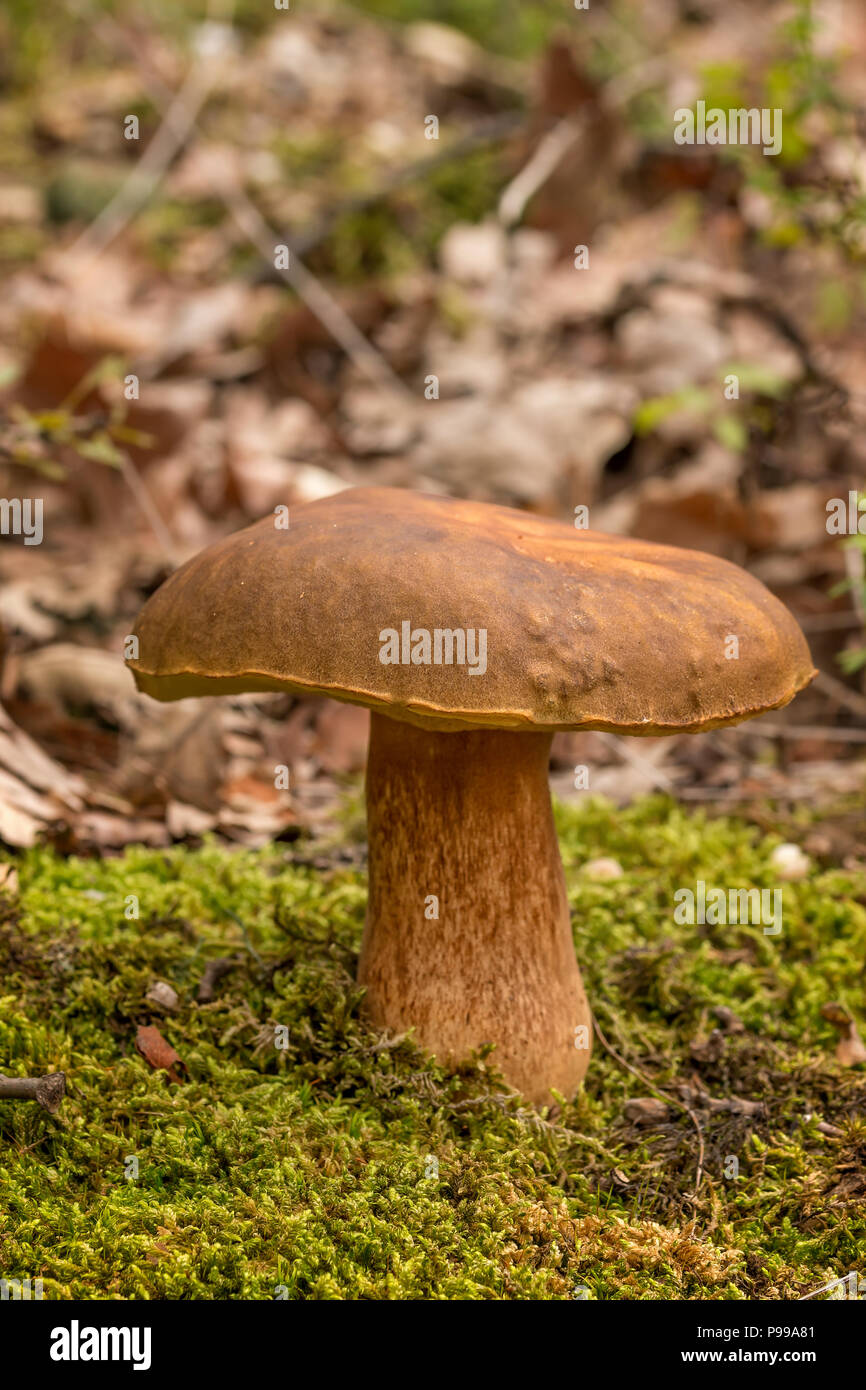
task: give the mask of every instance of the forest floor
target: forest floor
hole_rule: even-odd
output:
[[[297,6],[72,0],[58,8],[5,0],[0,30],[0,495],[40,504],[41,544],[4,534],[0,562],[0,1074],[66,1074],[58,1109],[0,1099],[0,1278],[43,1279],[45,1298],[800,1299],[856,1269],[866,1243],[866,1067],[852,1032],[863,1012],[866,951],[866,522],[858,505],[866,476],[866,18],[858,0],[759,6],[740,0],[569,8],[548,0],[365,0]],[[551,762],[576,945],[599,1035],[579,1096],[538,1113],[507,1092],[491,1054],[450,1074],[403,1040],[370,1032],[354,977],[367,895],[363,819],[344,793],[365,767],[368,716],[359,707],[276,695],[162,705],[134,692],[123,653],[141,604],[183,559],[281,506],[298,507],[356,485],[395,486],[513,506],[608,533],[702,550],[749,569],[797,616],[821,674],[788,710],[701,736],[637,740],[590,732],[558,734]],[[697,884],[783,892],[783,928],[676,922],[674,893]],[[696,105],[784,111],[784,146],[678,144],[674,114]],[[810,861],[805,878],[782,884],[772,852],[794,840]],[[204,970],[224,958],[233,964],[200,1003]],[[576,767],[590,770],[594,801],[573,799]],[[586,864],[614,857],[623,874],[600,882]]]
[[[130,847],[116,858],[62,858],[46,847],[27,851],[0,899],[0,1049],[14,1075],[64,1071],[68,1091],[55,1115],[21,1101],[0,1101],[0,1266],[6,1277],[42,1278],[46,1298],[797,1299],[856,1269],[866,1240],[866,1077],[836,1060],[837,1033],[825,1016],[861,999],[866,951],[866,892],[862,873],[814,864],[804,880],[783,885],[783,932],[767,936],[761,925],[677,925],[673,893],[684,886],[779,887],[769,856],[778,840],[737,819],[709,819],[656,796],[621,810],[599,800],[556,808],[577,950],[599,1031],[586,1083],[575,1100],[537,1113],[506,1090],[489,1055],[453,1074],[435,1065],[408,1040],[383,1039],[364,1025],[355,974],[366,896],[363,842],[351,807],[339,842],[231,850],[209,841],[199,849]],[[234,962],[205,1003],[195,1002],[206,964],[222,957]],[[617,858],[623,876],[599,882],[584,867],[598,855]]]

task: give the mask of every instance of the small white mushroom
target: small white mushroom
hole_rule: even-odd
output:
[[[791,843],[785,843],[776,847],[772,852],[770,858],[770,865],[781,880],[792,882],[804,879],[809,873],[811,866],[811,861],[798,845]]]
[[[623,876],[624,871],[619,862],[612,858],[602,857],[588,861],[584,864],[582,872],[587,877],[596,881],[612,880]]]

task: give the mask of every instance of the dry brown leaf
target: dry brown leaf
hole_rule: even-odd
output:
[[[155,1026],[138,1026],[135,1043],[136,1048],[148,1064],[155,1070],[165,1070],[170,1080],[179,1084],[182,1079],[179,1072],[185,1069],[185,1065],[177,1052],[166,1040]]]
[[[0,841],[19,849],[30,848],[36,844],[40,832],[44,827],[44,822],[22,810],[4,791],[2,784],[2,774],[0,774]]]
[[[836,1049],[836,1057],[840,1064],[846,1067],[850,1067],[866,1063],[866,1048],[854,1024],[852,1024],[848,1037],[840,1039]]]
[[[17,848],[31,848],[49,826],[68,822],[71,814],[81,809],[82,781],[46,755],[28,736],[13,723],[4,709],[0,706],[0,839]]]
[[[155,981],[148,991],[145,997],[151,1003],[169,1012],[176,1012],[179,1007],[179,998],[174,988],[165,981]]]
[[[77,848],[121,849],[128,844],[138,843],[161,848],[171,843],[168,831],[162,821],[129,818],[125,816],[95,811],[90,811],[77,818],[72,827]]]
[[[139,698],[130,746],[125,750],[116,785],[137,807],[174,800],[208,813],[216,811],[220,803],[219,790],[226,762],[222,739],[223,711],[218,704],[204,700],[188,700],[179,705],[159,705],[143,696]]]
[[[663,1101],[653,1098],[636,1098],[626,1102],[624,1109],[625,1118],[631,1123],[640,1127],[666,1123],[670,1117],[669,1107]]]
[[[216,816],[174,799],[167,804],[165,815],[165,823],[172,840],[180,840],[190,837],[199,837],[213,830],[217,823]]]
[[[709,1109],[715,1112],[722,1111],[736,1115],[755,1116],[764,1114],[765,1108],[762,1102],[753,1101],[738,1097],[730,1097],[722,1099],[709,1099],[708,1104]]]
[[[822,1006],[821,1015],[841,1034],[835,1052],[836,1058],[842,1066],[851,1067],[866,1062],[866,1048],[859,1034],[855,1021],[849,1010],[841,1003],[834,1001]]]
[[[80,706],[114,705],[136,699],[136,694],[131,675],[120,655],[98,648],[91,648],[69,643],[56,643],[21,657],[19,663],[19,685],[38,701],[57,706],[71,705]]]
[[[67,805],[72,809],[80,809],[84,786],[82,779],[69,773],[59,764],[45,754],[32,739],[13,723],[6,711],[0,705],[0,768],[6,769],[15,779],[49,795],[59,804]]]

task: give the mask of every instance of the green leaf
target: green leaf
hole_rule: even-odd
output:
[[[853,587],[851,579],[844,579],[833,585],[828,591],[828,597],[833,598],[837,598],[850,591]]]
[[[791,390],[791,383],[763,362],[745,361],[728,365],[722,374],[723,379],[730,375],[736,375],[741,389],[776,398],[781,398]]]
[[[857,648],[843,651],[837,655],[838,663],[846,674],[851,675],[866,667],[866,648]]]
[[[702,414],[708,410],[714,397],[706,388],[689,386],[677,392],[664,396],[650,398],[642,402],[635,411],[633,425],[635,432],[640,435],[649,434],[665,420],[679,411],[691,411]]]
[[[719,415],[713,420],[712,429],[714,437],[724,446],[734,452],[741,453],[745,451],[748,443],[748,431],[744,422],[740,417],[733,415]]]
[[[153,448],[157,442],[155,436],[126,425],[116,424],[111,426],[109,432],[111,437],[118,442],[142,448]]]
[[[121,467],[124,461],[124,456],[116,447],[108,436],[103,433],[88,440],[77,442],[74,446],[76,452],[85,458],[117,468]]]

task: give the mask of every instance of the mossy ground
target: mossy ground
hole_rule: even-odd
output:
[[[0,1275],[43,1279],[45,1298],[272,1298],[281,1284],[292,1298],[571,1298],[583,1285],[595,1299],[794,1298],[863,1265],[866,1236],[866,1076],[833,1060],[834,1035],[819,1013],[823,1002],[841,999],[862,1019],[866,945],[865,877],[831,869],[784,888],[784,933],[768,938],[759,926],[677,926],[672,894],[700,879],[719,886],[777,886],[768,861],[773,842],[736,820],[703,819],[657,797],[623,812],[599,803],[557,811],[579,957],[600,1028],[613,1050],[667,1094],[698,1077],[711,1095],[763,1101],[763,1116],[701,1113],[705,1171],[695,1196],[698,1138],[693,1122],[676,1108],[661,1128],[638,1130],[623,1119],[624,1100],[652,1092],[597,1043],[586,1085],[576,1101],[541,1116],[506,1097],[488,1059],[452,1075],[432,1065],[408,1040],[391,1047],[364,1026],[354,974],[365,904],[365,873],[336,859],[332,870],[298,863],[298,846],[258,852],[130,850],[118,859],[75,860],[35,851],[19,865],[20,893],[0,900],[0,1070],[19,1075],[64,1070],[70,1087],[56,1120],[31,1103],[0,1101]],[[133,1044],[138,1023],[156,1023],[187,1064],[181,1085],[150,1069]],[[696,1061],[689,1044],[711,1032],[720,1005],[733,1009],[746,1031],[726,1035],[716,1061]],[[205,961],[221,954],[243,958],[206,1006],[193,1002]],[[144,996],[157,978],[173,983],[182,1001],[178,1014],[160,1018]],[[624,878],[599,884],[580,874],[579,864],[602,853],[621,860]],[[275,1024],[288,1026],[288,1049],[274,1047]],[[123,916],[129,895],[139,898],[140,920]],[[739,1160],[739,1178],[724,1176],[731,1155]],[[843,1132],[830,1138],[817,1129],[822,1120]]]

